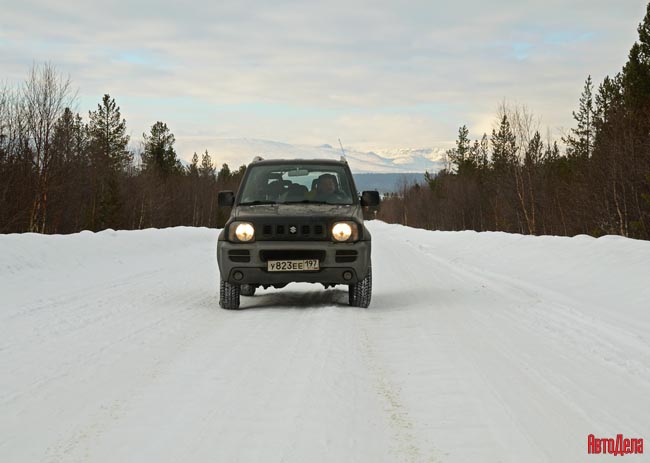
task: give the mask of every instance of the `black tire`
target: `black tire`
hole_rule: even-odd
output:
[[[349,286],[349,304],[352,306],[364,308],[368,308],[371,302],[372,288],[372,268],[369,267],[367,276],[357,283]]]
[[[248,284],[242,284],[240,287],[240,294],[243,296],[254,296],[257,286]]]
[[[240,285],[231,284],[221,279],[220,286],[220,294],[219,305],[224,309],[231,310],[235,310],[239,309],[240,303]]]

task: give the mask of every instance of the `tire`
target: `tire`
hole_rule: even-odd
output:
[[[240,285],[231,284],[221,279],[220,286],[220,295],[219,304],[223,309],[230,310],[238,310],[240,305]]]
[[[240,294],[243,296],[254,296],[257,286],[255,285],[246,284],[242,284],[240,287]]]
[[[369,267],[367,276],[357,283],[349,286],[349,304],[352,306],[364,308],[368,308],[371,302],[372,288],[372,268]]]

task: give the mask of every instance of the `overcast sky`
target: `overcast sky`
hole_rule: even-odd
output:
[[[209,148],[214,137],[251,137],[302,144],[336,144],[339,137],[350,147],[365,149],[440,147],[454,142],[458,126],[467,123],[474,137],[491,129],[497,105],[504,99],[526,105],[556,132],[569,126],[585,77],[590,73],[597,81],[620,70],[637,35],[636,28],[645,13],[646,0],[493,0],[360,2],[356,1],[178,1],[0,0],[0,81],[21,82],[33,62],[50,61],[79,87],[79,111],[87,115],[107,92],[116,99],[134,139],[159,119],[167,123],[175,134],[183,156]]]

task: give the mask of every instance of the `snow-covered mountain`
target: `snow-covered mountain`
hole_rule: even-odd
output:
[[[379,157],[391,159],[394,165],[399,166],[409,166],[409,168],[417,168],[418,173],[426,170],[430,172],[433,170],[430,167],[432,163],[436,166],[435,172],[443,167],[443,159],[445,148],[420,148],[418,149],[406,148],[401,149],[387,150],[379,150],[377,153]]]
[[[207,148],[215,163],[219,166],[223,163],[228,163],[231,167],[249,163],[256,155],[265,158],[300,158],[307,159],[326,158],[339,159],[342,153],[340,147],[324,144],[319,146],[299,145],[273,141],[249,138],[214,138],[216,139],[203,140],[198,144]],[[442,159],[443,149],[426,148],[420,149],[383,150],[379,152],[367,152],[350,149],[344,150],[353,173],[421,173],[425,171],[436,172],[443,167]],[[179,153],[183,153],[184,157],[189,157],[194,151],[201,153],[202,149],[193,147],[198,143],[180,138],[177,143]]]
[[[425,184],[425,177],[423,173],[355,173],[353,175],[358,191],[375,190],[382,194],[398,192],[404,186],[409,186],[417,183],[422,185]]]

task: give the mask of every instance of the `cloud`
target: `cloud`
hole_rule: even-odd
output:
[[[643,2],[533,0],[528,2],[471,0],[450,4],[441,1],[307,2],[299,1],[178,2],[169,0],[129,2],[25,0],[6,5],[0,18],[0,79],[20,81],[33,61],[52,61],[80,87],[81,109],[92,109],[105,92],[117,98],[134,136],[138,136],[157,120],[165,120],[179,139],[200,136],[246,136],[302,143],[334,143],[339,136],[357,147],[440,146],[454,139],[458,125],[467,124],[478,133],[503,97],[524,102],[551,127],[568,126],[585,77],[591,73],[596,81],[619,70],[636,35],[635,27],[643,15]]]

